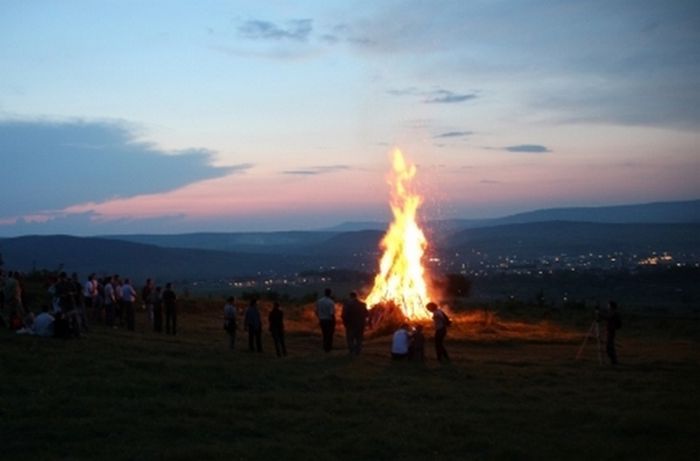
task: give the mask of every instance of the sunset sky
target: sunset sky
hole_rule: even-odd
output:
[[[426,199],[421,211],[423,219],[484,218],[548,207],[608,205],[700,199],[700,1],[478,1],[158,1],[0,0],[0,236],[53,233],[98,234],[317,229],[349,221],[388,220],[390,152],[397,147],[418,167],[416,186]]]

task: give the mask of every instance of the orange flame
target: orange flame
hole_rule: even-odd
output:
[[[424,307],[428,301],[427,286],[424,279],[425,270],[421,261],[427,246],[427,241],[422,231],[416,222],[416,212],[422,201],[421,197],[409,189],[416,172],[416,165],[406,163],[400,149],[393,151],[393,174],[387,180],[392,187],[391,198],[391,207],[394,219],[380,245],[384,252],[380,262],[380,273],[376,275],[373,288],[365,301],[370,307],[382,303],[391,302],[400,307],[406,317],[413,320],[430,319],[432,314]]]

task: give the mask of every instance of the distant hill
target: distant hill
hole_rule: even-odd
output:
[[[336,233],[327,231],[285,231],[283,232],[253,232],[231,233],[193,233],[168,235],[170,234],[142,234],[105,236],[102,238],[173,248],[183,248],[270,254],[291,253],[298,253],[300,248],[320,243],[336,235]]]
[[[108,274],[117,273],[138,280],[153,277],[163,280],[184,280],[213,279],[269,273],[272,270],[286,273],[293,270],[301,262],[296,259],[291,261],[282,256],[263,254],[250,254],[207,250],[166,248],[150,245],[100,238],[86,238],[66,236],[28,236],[15,238],[0,239],[0,250],[6,267],[19,270],[28,271],[34,269],[63,269],[69,272],[75,271],[84,277],[89,273]]]
[[[644,204],[598,207],[582,207],[545,209],[522,213],[487,221],[480,225],[490,225],[552,221],[566,221],[608,223],[696,223],[700,222],[700,200],[678,202],[661,202]]]
[[[603,253],[622,251],[630,253],[652,251],[663,251],[693,253],[700,257],[700,223],[662,224],[627,224],[554,221],[519,224],[513,224],[464,230],[450,237],[448,250],[464,252],[475,250],[498,255],[518,254],[523,257],[536,257],[541,255]]]
[[[439,234],[455,232],[464,229],[483,227],[490,227],[508,224],[556,221],[588,222],[601,223],[700,223],[700,200],[686,201],[660,202],[641,204],[595,207],[576,207],[543,209],[520,213],[499,218],[485,219],[455,219],[430,221],[425,225]],[[388,224],[379,222],[347,222],[327,230],[339,232],[365,230],[385,230]]]
[[[369,230],[386,230],[388,226],[388,222],[378,221],[356,221],[351,222],[345,222],[335,226],[328,228],[323,230],[336,233],[341,232],[351,232]]]
[[[68,272],[77,271],[83,276],[90,272],[117,273],[137,279],[151,277],[174,280],[207,280],[278,274],[289,274],[332,267],[373,272],[376,268],[384,228],[349,232],[313,231],[242,233],[204,233],[173,235],[137,235],[85,238],[65,236],[34,236],[0,239],[0,250],[6,267],[20,270],[65,268]],[[700,220],[698,216],[699,201],[681,203],[637,205],[620,207],[544,210],[488,221],[446,221],[425,229],[431,253],[451,258],[453,254],[470,255],[480,252],[495,256],[517,255],[522,258],[562,254],[577,255],[591,253],[605,254],[616,251],[644,254],[651,251],[681,253],[700,259]],[[638,222],[594,222],[593,220],[634,220]],[[542,221],[550,216],[566,217],[570,219]],[[647,223],[646,219],[666,220],[667,222]],[[584,222],[572,221],[576,217],[587,218]]]

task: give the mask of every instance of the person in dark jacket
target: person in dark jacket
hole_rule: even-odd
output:
[[[245,312],[244,321],[244,329],[248,332],[249,338],[249,349],[251,352],[255,350],[258,352],[262,352],[262,347],[261,336],[262,326],[261,315],[257,304],[257,300],[253,298]]]
[[[150,302],[153,307],[153,330],[158,333],[162,333],[163,319],[162,296],[162,289],[159,285],[150,293]]]
[[[449,361],[449,357],[446,349],[444,345],[444,342],[447,332],[448,321],[446,316],[437,304],[433,302],[429,302],[426,307],[433,315],[433,320],[435,331],[435,344],[436,354],[438,361]]]
[[[162,301],[165,311],[166,334],[176,335],[176,330],[177,317],[176,312],[176,301],[177,297],[172,287],[172,283],[167,283],[165,289],[162,294]]]
[[[368,315],[367,305],[358,299],[356,292],[350,292],[350,299],[343,304],[343,308],[341,316],[345,328],[348,350],[351,355],[359,355],[361,351],[365,327]]]
[[[269,326],[269,330],[273,339],[277,356],[280,357],[287,355],[284,337],[284,322],[283,313],[278,302],[273,302],[273,308],[270,313],[268,318]]]
[[[616,332],[621,326],[621,319],[617,309],[617,303],[614,301],[610,301],[608,311],[604,317],[606,321],[606,352],[612,365],[616,365],[618,361],[615,343],[616,336]]]

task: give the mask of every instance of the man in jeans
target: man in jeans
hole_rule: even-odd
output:
[[[323,348],[325,352],[329,352],[332,350],[333,342],[333,338],[335,327],[335,302],[331,297],[331,290],[327,287],[324,292],[324,296],[319,299],[316,304],[316,314],[319,320],[323,339]]]

